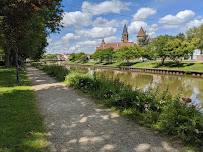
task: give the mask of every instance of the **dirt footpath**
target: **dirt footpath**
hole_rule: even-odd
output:
[[[163,137],[156,135],[145,129],[137,126],[133,125],[124,118],[116,114],[105,108],[103,108],[97,105],[90,99],[83,96],[79,95],[69,88],[46,75],[46,74],[39,70],[30,66],[27,67],[27,72],[38,97],[40,110],[45,117],[45,123],[48,129],[47,136],[48,134],[48,139],[52,144],[51,151],[55,152],[107,152],[111,151],[120,152],[166,152],[164,151],[173,152],[177,152],[182,151],[176,146],[172,145],[166,141]]]

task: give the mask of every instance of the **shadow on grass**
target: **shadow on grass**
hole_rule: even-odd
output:
[[[15,68],[11,68],[7,69],[0,68],[0,87],[8,87],[23,86],[29,86],[30,84],[30,83],[27,78],[26,74],[22,72],[19,72],[20,76],[20,78],[21,82],[19,83],[17,83],[17,73]]]
[[[163,65],[161,62],[154,63],[154,64],[153,68],[157,68],[164,67],[170,68],[179,67],[177,68],[182,67],[188,67],[193,65],[196,63],[181,63],[177,64],[176,62],[172,61],[167,61],[169,62],[165,62]]]
[[[141,63],[139,62],[132,62],[126,63],[128,62],[124,62],[119,65],[117,66],[132,66],[138,63]]]

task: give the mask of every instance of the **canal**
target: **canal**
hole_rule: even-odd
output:
[[[107,69],[91,68],[82,67],[78,66],[71,66],[67,65],[67,68],[71,70],[71,71],[75,71],[81,73],[87,73],[92,75],[94,73],[99,77],[111,78],[115,79],[116,78],[125,83],[128,85],[130,85],[134,88],[138,88],[144,90],[144,91],[150,88],[154,91],[158,91],[158,93],[162,93],[167,90],[174,97],[180,96],[186,98],[191,98],[194,103],[197,104],[201,105],[203,108],[203,78],[199,78],[187,76],[181,76],[171,75],[142,73],[129,71],[123,71]]]

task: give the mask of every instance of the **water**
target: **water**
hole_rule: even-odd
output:
[[[158,90],[159,93],[164,93],[162,92],[168,89],[168,92],[174,97],[180,96],[186,98],[191,98],[194,104],[200,104],[203,108],[203,78],[196,78],[188,76],[175,76],[171,75],[155,74],[143,73],[128,71],[124,71],[105,69],[79,67],[75,66],[66,66],[72,71],[76,71],[82,73],[86,73],[93,74],[95,71],[97,76],[102,76],[108,78],[119,78],[120,81],[124,82],[129,85],[130,85],[134,88],[136,87],[145,91],[147,89],[150,87],[155,88],[152,90]]]

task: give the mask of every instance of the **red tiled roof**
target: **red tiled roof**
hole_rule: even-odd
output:
[[[101,44],[98,48],[97,46],[96,50],[101,49],[106,49],[112,47],[115,49],[113,50],[118,50],[120,47],[125,46],[133,46],[136,44],[133,42],[129,42],[125,43],[121,42],[117,42],[113,43]]]

